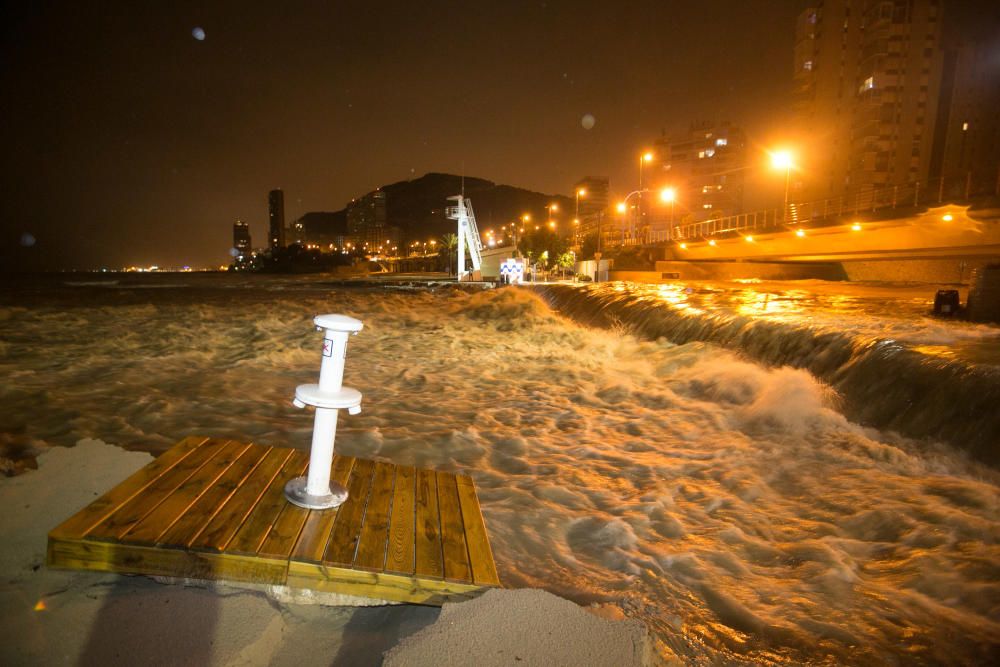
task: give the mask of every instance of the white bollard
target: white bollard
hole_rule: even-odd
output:
[[[285,495],[288,501],[298,506],[310,509],[333,509],[346,501],[347,489],[335,481],[331,486],[330,477],[339,409],[347,409],[351,415],[360,413],[362,396],[356,389],[342,386],[348,337],[359,332],[363,327],[363,322],[344,315],[330,314],[318,316],[313,320],[318,330],[325,330],[319,384],[298,385],[292,405],[301,408],[310,405],[316,407],[308,475],[291,480],[285,485]]]

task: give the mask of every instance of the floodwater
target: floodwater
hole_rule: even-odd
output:
[[[0,441],[6,450],[68,446],[85,437],[158,452],[189,433],[308,447],[312,416],[290,405],[295,385],[316,380],[321,352],[311,316],[334,311],[363,319],[366,328],[350,341],[344,382],[364,393],[363,414],[341,418],[336,447],[345,454],[470,473],[476,480],[502,581],[509,587],[541,587],[584,604],[611,603],[651,626],[659,642],[692,663],[983,664],[995,661],[1000,643],[1000,475],[981,461],[988,446],[970,449],[933,437],[908,438],[895,424],[879,428],[878,410],[854,412],[862,381],[853,367],[905,384],[915,378],[910,354],[937,360],[916,366],[951,378],[939,401],[958,401],[963,377],[988,393],[993,380],[990,347],[1000,328],[928,320],[929,300],[904,287],[840,286],[847,296],[821,284],[768,285],[767,308],[753,310],[761,286],[600,286],[486,291],[333,289],[313,279],[233,276],[52,276],[0,286]],[[898,352],[865,357],[888,333]],[[803,331],[828,344],[803,348]],[[945,346],[947,355],[920,352],[924,344]],[[891,308],[881,289],[902,296]],[[966,423],[990,417],[960,414]],[[810,361],[826,349],[823,364]]]

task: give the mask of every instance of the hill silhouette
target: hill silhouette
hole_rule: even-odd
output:
[[[386,194],[387,223],[400,227],[408,240],[435,238],[447,233],[455,233],[455,222],[446,218],[444,209],[449,204],[447,197],[463,193],[463,178],[457,175],[432,172],[416,179],[388,184],[381,188]],[[551,203],[558,204],[560,220],[572,216],[573,199],[559,195],[550,195],[474,177],[464,177],[464,195],[471,200],[480,232],[493,227],[499,231],[500,226],[519,219],[526,213],[530,214],[533,221],[546,220],[548,215],[545,207]]]

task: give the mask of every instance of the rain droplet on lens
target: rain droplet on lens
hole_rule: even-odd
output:
[[[234,257],[234,258],[239,256],[240,252],[234,247],[235,248],[230,248],[229,252],[230,256]]]
[[[36,242],[36,238],[31,234],[27,232],[23,232],[20,238],[20,244],[24,247],[30,247],[34,246]]]
[[[196,40],[200,41],[204,41],[206,35],[204,30],[199,26],[197,26],[192,29],[192,35]]]
[[[583,115],[581,119],[581,124],[584,129],[589,130],[593,128],[596,122],[595,118],[592,114],[588,113]]]

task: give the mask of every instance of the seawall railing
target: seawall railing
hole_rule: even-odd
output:
[[[779,207],[700,221],[672,224],[659,219],[638,226],[633,220],[609,226],[602,231],[602,244],[606,247],[641,246],[694,240],[735,233],[779,231],[807,224],[811,227],[839,224],[843,218],[889,211],[912,211],[948,203],[969,203],[976,199],[1000,195],[1000,177],[992,188],[983,183],[976,183],[969,176],[958,179],[947,179],[943,177],[926,181],[869,188],[838,197],[802,202],[789,202],[786,211]]]

